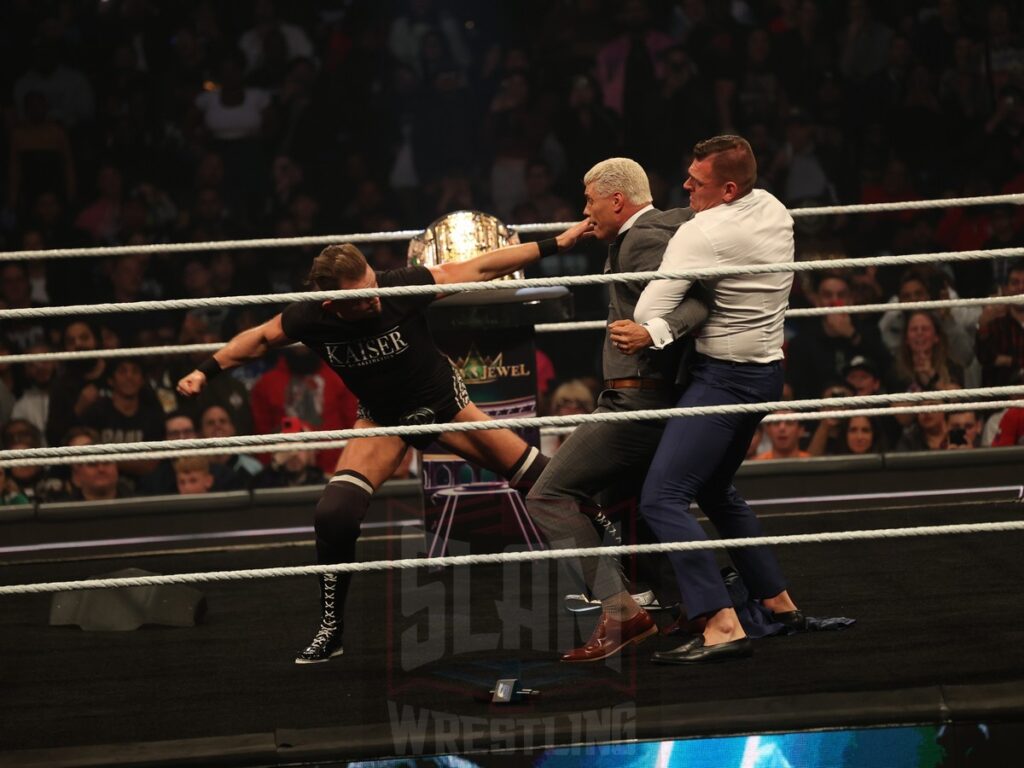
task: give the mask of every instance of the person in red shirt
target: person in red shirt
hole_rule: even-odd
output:
[[[1008,409],[1000,421],[997,434],[991,445],[995,446],[1007,446],[1024,445],[1024,407]]]
[[[357,399],[325,362],[305,347],[289,347],[282,352],[275,367],[263,374],[254,385],[250,395],[254,431],[259,434],[278,433],[285,416],[296,416],[316,430],[333,430],[350,428],[355,424]],[[333,473],[340,453],[340,449],[318,452],[317,465],[326,473]]]

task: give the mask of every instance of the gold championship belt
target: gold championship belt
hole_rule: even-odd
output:
[[[411,239],[408,250],[408,266],[435,266],[466,261],[481,254],[504,246],[519,244],[519,237],[494,216],[477,211],[459,210],[442,216],[428,226],[422,234]],[[505,280],[523,278],[525,274],[521,270],[500,279]]]

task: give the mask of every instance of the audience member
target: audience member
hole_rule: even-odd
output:
[[[843,437],[843,444],[841,453],[845,453],[857,455],[882,452],[885,447],[885,440],[883,432],[877,426],[874,419],[863,416],[854,416],[845,421],[841,429]]]
[[[57,475],[60,470],[54,470],[52,474],[50,468],[40,465],[10,467],[7,471],[8,480],[16,484],[22,493],[30,500],[46,500],[63,490],[64,483]],[[0,445],[5,450],[33,449],[43,447],[43,435],[40,429],[24,419],[13,419],[2,426]]]
[[[29,498],[24,494],[18,484],[12,479],[8,477],[8,470],[4,467],[0,467],[0,506],[19,505],[31,503]]]
[[[131,495],[130,488],[120,479],[117,464],[98,457],[94,462],[71,464],[70,481],[65,487],[62,493],[55,494],[50,501],[97,501],[123,498]],[[88,427],[74,427],[68,432],[64,444],[70,446],[94,445],[100,442],[98,434]]]
[[[759,460],[768,460],[798,458],[808,458],[810,454],[800,448],[800,438],[802,431],[801,423],[794,419],[784,419],[765,423],[764,430],[767,435],[771,445],[769,450],[759,454],[754,459]],[[776,414],[791,413],[786,411],[781,411]]]
[[[177,494],[182,495],[200,494],[210,492],[214,483],[210,462],[204,456],[186,456],[175,460],[173,465],[176,482]]]
[[[286,417],[295,418],[317,430],[334,430],[351,428],[355,421],[357,400],[321,358],[302,346],[283,349],[275,366],[260,377],[252,388],[250,400],[254,430],[256,434],[268,434],[278,431]],[[333,473],[341,450],[320,451],[316,464],[326,473]]]
[[[991,443],[994,446],[1003,446],[1024,445],[1024,407],[1018,408],[1014,407],[1006,410],[999,420],[997,432]]]
[[[275,452],[269,465],[263,468],[255,478],[252,487],[257,488],[271,488],[322,485],[326,480],[326,475],[316,464],[316,452],[302,449],[298,443],[293,450]],[[280,434],[288,434],[311,431],[311,426],[294,417],[285,417],[280,424]]]
[[[9,309],[25,309],[41,306],[34,300],[28,270],[23,264],[16,262],[9,262],[0,266],[0,308]],[[19,350],[26,350],[29,346],[47,341],[47,324],[37,319],[10,319],[4,321],[4,336]]]
[[[841,451],[843,441],[842,422],[836,418],[824,418],[817,421],[806,447],[807,453],[811,456],[834,455]],[[840,385],[828,386],[821,394],[821,398],[836,398],[849,397],[855,393],[850,388]],[[834,408],[827,408],[824,410],[831,410]]]
[[[896,451],[919,451],[944,450],[949,447],[947,418],[944,412],[918,412],[911,424],[905,428],[896,446]],[[925,402],[921,405],[932,405],[936,402]]]
[[[136,492],[141,495],[172,495],[178,492],[173,460],[161,460],[152,472],[136,481]],[[182,411],[172,411],[164,417],[164,432],[166,440],[184,440],[198,438],[198,434],[192,416]],[[210,471],[214,478],[212,491],[233,490],[240,486],[233,470],[226,465],[210,464]]]
[[[953,449],[967,449],[979,447],[980,442],[982,425],[975,411],[962,411],[960,412],[949,412],[947,416],[948,434],[948,448]]]
[[[251,456],[229,452],[208,457],[211,464],[223,466],[232,473],[230,489],[248,487],[253,479],[262,469],[260,462]],[[200,419],[200,437],[205,438],[223,438],[232,437],[237,434],[235,426],[229,413],[222,405],[210,405],[202,411]]]
[[[961,307],[937,311],[933,314],[939,322],[947,340],[949,358],[966,372],[977,370],[975,354],[975,331],[981,312],[978,308]],[[916,302],[957,298],[957,293],[948,286],[948,276],[937,269],[926,266],[920,266],[909,269],[901,275],[898,293],[890,302]],[[883,341],[892,355],[897,356],[902,342],[908,313],[894,309],[883,314],[879,322],[879,327]],[[957,378],[970,386],[977,386],[979,382]]]
[[[890,358],[879,336],[877,326],[864,320],[864,315],[837,313],[825,315],[819,319],[812,318],[800,328],[796,337],[788,344],[786,372],[787,381],[792,385],[795,396],[800,399],[814,398],[832,381],[840,379],[842,372],[853,358],[861,356],[886,364]],[[850,304],[850,285],[848,275],[834,272],[816,273],[812,298],[817,307],[841,307]]]
[[[988,306],[979,321],[977,340],[977,356],[982,368],[982,384],[987,387],[1020,384],[1024,379],[1024,304],[1006,306]],[[1024,260],[1017,260],[1011,264],[1002,293],[1009,296],[1024,295]]]
[[[155,395],[145,380],[140,362],[133,358],[117,358],[108,367],[109,395],[102,396],[81,414],[80,423],[95,430],[102,443],[130,443],[164,440],[164,414]],[[156,469],[158,461],[154,459],[121,461],[117,466],[122,474],[133,479],[146,476]]]
[[[56,364],[51,361],[43,360],[24,364],[25,384],[20,397],[15,401],[10,417],[17,419],[24,419],[30,422],[40,430],[45,430],[49,414],[51,394],[50,389],[56,375]],[[52,348],[46,343],[39,343],[28,347],[27,352],[31,354],[44,354],[52,352]]]
[[[51,387],[50,407],[46,429],[47,445],[60,445],[68,430],[79,422],[85,412],[104,395],[109,395],[106,385],[107,362],[101,358],[68,360],[64,365],[63,371],[56,376]],[[65,351],[96,351],[99,347],[99,328],[84,320],[73,320],[63,330],[63,346]]]
[[[936,316],[927,311],[919,310],[908,313],[902,340],[895,362],[893,374],[893,386],[899,390],[916,392],[932,390],[944,385],[959,384],[963,381],[963,369],[949,358],[946,337]]]
[[[581,380],[575,379],[563,383],[556,388],[552,394],[548,415],[554,415],[590,414],[595,408],[595,399],[593,391]],[[565,439],[565,435],[541,435],[541,451],[549,456],[556,451]]]

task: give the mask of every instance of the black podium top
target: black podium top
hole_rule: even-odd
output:
[[[450,295],[433,303],[428,310],[429,322],[434,330],[515,328],[545,323],[570,321],[574,315],[573,298],[571,292],[564,286],[538,288],[500,289],[468,292]]]

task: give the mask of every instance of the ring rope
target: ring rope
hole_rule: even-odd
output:
[[[1015,407],[1024,408],[1024,400],[996,400],[994,401],[923,404],[904,406],[892,406],[880,408],[858,408],[842,410],[829,410],[793,413],[773,413],[766,416],[761,423],[770,423],[782,421],[817,421],[831,419],[844,419],[860,416],[869,417],[938,412],[950,412],[998,410]],[[562,435],[571,434],[577,427],[547,427],[540,430],[541,435]]]
[[[878,313],[891,311],[906,312],[922,309],[929,310],[962,307],[982,307],[992,305],[1024,305],[1024,295],[1010,296],[904,302],[789,309],[786,313],[787,318],[819,316],[834,314],[855,314]],[[112,349],[0,355],[0,364],[109,358],[188,354],[214,352],[223,347],[226,342],[196,344],[135,347]],[[604,330],[607,326],[606,320],[536,324],[533,329],[538,333],[550,333],[586,330]]]
[[[0,262],[5,261],[132,255],[146,253],[206,252],[210,251],[327,245],[342,242],[356,243],[401,241],[422,235],[424,230],[412,229],[349,234],[279,238],[259,238],[255,239],[78,248],[67,248],[0,252]],[[999,195],[866,204],[840,205],[790,209],[790,214],[795,218],[854,213],[871,213],[1006,204],[1024,204],[1024,193]],[[553,222],[534,224],[511,225],[510,229],[523,234],[541,234],[566,229],[578,222]]]
[[[1024,531],[1024,520],[978,523],[813,533],[698,541],[672,542],[587,548],[510,552],[358,562],[338,564],[284,567],[83,580],[0,586],[0,596],[31,594],[80,590],[259,579],[332,574],[489,564],[498,564],[555,560],[579,557],[618,556],[629,554],[665,553],[767,546],[892,539],[946,535]]]
[[[1024,400],[999,400],[981,402],[951,403],[842,410],[832,410],[802,413],[771,414],[765,417],[763,423],[783,421],[811,421],[848,418],[859,416],[877,416],[911,414],[926,412],[948,412],[997,410],[1013,407],[1024,407]],[[106,454],[101,457],[104,462],[123,462],[177,458],[185,456],[221,455],[227,452],[222,447],[205,447]],[[301,450],[306,451],[338,449],[347,444],[348,440],[313,440],[306,442],[233,447],[230,452],[241,454],[254,454]],[[47,458],[25,458],[5,459],[5,451],[0,451],[0,467],[66,465],[88,463],[96,463],[96,455],[72,455]],[[577,426],[545,427],[540,429],[540,435],[567,435],[576,430]],[[209,438],[214,443],[224,438]]]
[[[419,435],[495,429],[524,429],[549,426],[563,426],[596,422],[620,422],[642,420],[661,420],[679,417],[732,414],[760,414],[780,410],[835,408],[942,400],[962,401],[977,397],[998,397],[1024,394],[1024,385],[1011,386],[859,396],[674,408],[492,420],[318,431],[283,434],[247,435],[219,438],[203,438],[125,443],[114,443],[22,449],[0,452],[0,464],[23,458],[47,458],[76,455],[101,455],[130,452],[213,447],[214,440],[221,447],[260,446],[319,440],[335,440],[388,435]]]
[[[870,266],[899,265],[1019,257],[1024,255],[1024,248],[1011,248],[913,254],[811,261],[697,269],[685,271],[611,273],[544,278],[470,282],[436,285],[416,285],[328,291],[314,291],[221,297],[140,301],[123,303],[105,303],[48,307],[35,307],[0,310],[0,318],[39,318],[56,316],[102,314],[214,307],[276,304],[300,301],[344,300],[382,296],[406,296],[451,294],[475,291],[511,290],[525,288],[607,284],[622,282],[645,282],[656,279],[712,279],[740,275],[806,272],[821,269],[832,270]]]

